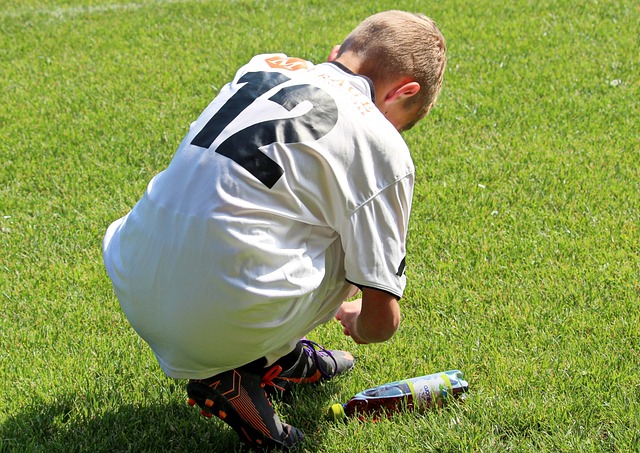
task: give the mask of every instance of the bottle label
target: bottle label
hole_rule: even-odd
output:
[[[442,374],[432,375],[411,379],[407,381],[411,390],[415,407],[422,411],[436,405],[440,408],[444,403],[446,398],[452,390],[452,385],[447,375],[443,373]]]

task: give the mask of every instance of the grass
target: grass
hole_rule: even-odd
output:
[[[359,20],[376,11],[394,8],[423,11],[437,20],[448,40],[449,62],[444,89],[435,111],[406,136],[418,169],[409,248],[409,285],[402,301],[404,319],[400,332],[386,345],[354,346],[334,323],[319,328],[311,337],[332,347],[352,349],[359,363],[350,375],[316,389],[303,389],[277,406],[284,419],[304,429],[308,439],[299,451],[348,452],[501,451],[636,452],[640,443],[640,180],[640,79],[640,7],[633,1],[492,1],[393,2],[142,0],[136,2],[81,0],[3,2],[0,10],[0,232],[0,451],[234,451],[237,436],[217,420],[205,420],[185,404],[184,382],[164,378],[147,346],[136,336],[121,313],[101,263],[100,242],[108,223],[130,210],[151,177],[166,166],[188,126],[233,73],[256,52],[279,51],[320,62]],[[401,414],[380,423],[329,424],[321,418],[326,406],[376,384],[452,368],[465,370],[472,392],[466,404],[424,414]]]

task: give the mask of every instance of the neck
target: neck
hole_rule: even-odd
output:
[[[358,74],[362,67],[360,59],[355,56],[352,53],[346,52],[339,57],[334,60],[346,67],[354,73]]]

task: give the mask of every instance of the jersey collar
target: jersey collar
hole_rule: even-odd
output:
[[[374,85],[371,79],[363,75],[354,72],[339,62],[337,61],[331,61],[326,63],[334,65],[340,69],[348,74],[359,77],[365,80],[370,89],[371,99],[375,105],[375,101],[376,103]]]

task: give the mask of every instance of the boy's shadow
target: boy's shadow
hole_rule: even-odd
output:
[[[100,395],[87,395],[83,396],[63,395],[54,403],[31,402],[21,413],[4,419],[0,427],[0,452],[58,451],[63,452],[188,452],[244,452],[235,432],[217,418],[208,419],[200,416],[197,409],[176,402],[146,405],[123,404],[115,409],[102,411],[98,414],[91,414],[91,408],[99,405]],[[319,386],[296,388],[291,396],[273,400],[280,416],[288,423],[305,431],[305,440],[295,451],[318,451],[322,445],[321,434],[326,407],[335,387],[331,381]],[[84,401],[90,398],[95,400],[90,403]]]

